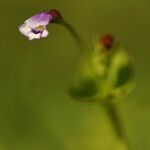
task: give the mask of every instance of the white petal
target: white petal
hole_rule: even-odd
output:
[[[39,39],[41,38],[41,33],[37,34],[32,33],[34,32],[29,32],[27,35],[27,37],[30,39],[28,40]]]
[[[48,30],[45,29],[42,34],[41,37],[47,37],[49,33]]]
[[[19,30],[22,34],[26,36],[28,32],[32,31],[31,30],[31,28],[27,26],[27,24],[25,22],[24,24],[19,26]]]

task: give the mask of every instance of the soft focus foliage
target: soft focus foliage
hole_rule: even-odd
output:
[[[125,47],[125,51],[130,55],[134,62],[136,81],[134,92],[118,103],[119,114],[124,124],[126,132],[133,146],[133,150],[150,150],[150,133],[150,91],[150,73],[149,69],[150,63],[150,46],[149,42],[150,28],[150,21],[149,17],[150,11],[150,1],[148,0],[93,0],[29,0],[24,1],[16,0],[0,0],[0,92],[0,150],[101,150],[116,150],[116,146],[117,140],[108,118],[101,107],[94,104],[82,103],[74,101],[68,96],[66,89],[72,85],[79,61],[81,59],[75,44],[68,33],[61,27],[57,25],[48,26],[49,34],[48,38],[36,41],[29,41],[18,32],[18,25],[22,24],[24,20],[37,12],[54,8],[60,10],[63,15],[76,29],[81,34],[88,44],[92,46],[90,49],[93,50],[93,45],[92,38],[96,34],[112,33]]]
[[[114,99],[127,94],[128,93],[129,93],[132,87],[133,79],[133,66],[129,57],[126,53],[126,51],[121,46],[114,42],[113,43],[111,47],[105,47],[102,42],[98,42],[95,47],[95,49],[90,52],[84,59],[80,64],[80,72],[78,76],[79,83],[75,83],[78,84],[70,90],[70,95],[74,98],[80,100],[88,100],[94,101],[101,100]]]

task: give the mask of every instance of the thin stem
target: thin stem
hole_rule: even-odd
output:
[[[128,150],[129,146],[130,145],[128,140],[124,132],[123,126],[118,114],[118,112],[114,103],[110,100],[105,100],[107,101],[103,102],[103,105],[109,117],[111,122],[118,137],[121,143],[120,148],[122,150],[122,149],[124,150]]]
[[[85,44],[78,32],[72,27],[74,26],[71,26],[68,22],[63,19],[61,22],[61,23],[69,32],[72,36],[76,43],[79,49],[81,54],[83,54],[83,53],[86,48]]]

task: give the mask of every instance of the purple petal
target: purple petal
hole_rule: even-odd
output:
[[[48,24],[51,20],[53,18],[52,15],[46,12],[41,12],[43,13],[39,13],[33,16],[24,22],[30,27],[33,28],[35,28],[42,25],[43,26],[49,25]]]

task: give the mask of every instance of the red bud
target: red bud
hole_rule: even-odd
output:
[[[111,48],[114,41],[114,39],[111,35],[107,34],[108,35],[104,35],[100,40],[103,45],[106,49],[110,49]]]

